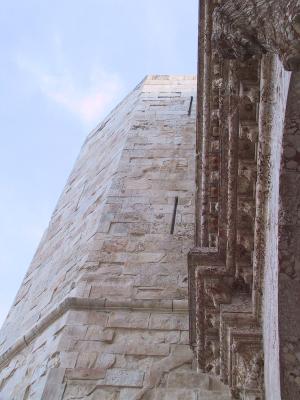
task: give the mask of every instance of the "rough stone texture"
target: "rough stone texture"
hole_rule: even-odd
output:
[[[194,349],[198,367],[204,372],[212,371],[231,386],[233,397],[244,396],[262,398],[262,353],[260,311],[260,294],[259,287],[261,266],[258,267],[254,254],[255,212],[259,201],[256,197],[258,137],[260,109],[261,59],[253,58],[247,62],[240,60],[224,60],[217,52],[213,40],[213,6],[210,1],[201,2],[201,14],[202,18],[200,35],[201,57],[199,66],[201,75],[198,95],[199,105],[197,126],[199,138],[197,142],[199,191],[197,197],[196,213],[197,225],[196,246],[189,254],[190,338],[191,344]],[[255,302],[252,306],[252,297]]]
[[[196,242],[189,255],[190,342],[194,352],[198,368],[205,372],[210,370],[230,386],[233,397],[241,399],[299,400],[299,341],[300,337],[299,310],[300,304],[298,270],[298,224],[299,200],[298,179],[299,149],[297,136],[299,128],[299,97],[300,33],[300,4],[298,0],[240,0],[202,0],[200,5],[199,66],[196,154]]]
[[[187,76],[150,76],[145,79],[87,138],[21,288],[1,332],[0,381],[1,399],[35,399],[115,399],[195,399],[199,385],[209,396],[197,398],[228,399],[228,390],[214,378],[205,377],[192,371],[192,354],[188,342],[187,277],[186,254],[192,245],[194,233],[194,166],[195,102],[189,114],[191,96],[195,96],[196,78]],[[174,233],[170,232],[176,195],[178,199]]]
[[[1,356],[0,390],[6,399],[85,399],[136,400],[201,399],[298,400],[300,395],[299,250],[299,146],[300,46],[300,5],[298,0],[201,0],[199,10],[200,20],[197,106],[195,210],[193,206],[193,146],[195,111],[193,100],[196,78],[159,76],[148,77],[88,138],[0,336]],[[188,257],[188,292],[184,257],[193,241],[195,211],[195,244]]]
[[[274,0],[270,1],[252,0],[221,0],[214,11],[214,25],[213,40],[216,44],[218,51],[226,58],[236,58],[245,60],[254,55],[261,55],[267,52],[271,52],[279,55],[284,65],[287,70],[299,70],[300,66],[300,47],[299,43],[300,33],[300,5],[298,0]]]

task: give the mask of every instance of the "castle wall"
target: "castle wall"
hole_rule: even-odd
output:
[[[194,231],[194,170],[195,102],[191,104],[191,96],[195,96],[196,82],[195,77],[150,76],[90,135],[84,145],[17,297],[1,332],[0,391],[2,399],[137,399],[195,399],[200,388],[207,398],[221,399],[223,387],[207,375],[202,381],[191,373],[192,353],[188,344],[188,323],[186,254],[193,243]],[[178,200],[174,231],[171,235],[171,229],[176,196]]]
[[[102,125],[89,135],[82,149],[52,216],[49,226],[42,239],[7,318],[1,330],[0,337],[0,353],[4,351],[16,341],[18,337],[29,329],[71,292],[73,283],[78,277],[78,270],[85,264],[88,253],[87,241],[94,235],[101,216],[103,206],[121,155],[126,139],[131,121],[131,115],[139,94],[138,90],[132,93],[123,103],[112,112]]]

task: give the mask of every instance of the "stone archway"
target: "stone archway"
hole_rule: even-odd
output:
[[[280,354],[281,394],[282,400],[296,400],[300,398],[300,72],[294,72],[291,77],[286,112],[283,140],[283,150],[281,166],[280,183],[279,239],[279,272],[278,310]]]

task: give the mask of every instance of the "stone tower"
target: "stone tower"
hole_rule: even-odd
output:
[[[0,398],[6,400],[36,400],[99,399],[104,400],[173,399],[229,399],[228,393],[216,379],[192,371],[192,353],[189,347],[187,293],[187,254],[194,242],[194,178],[195,104],[196,78],[191,76],[149,76],[90,134],[85,142],[20,289],[0,334]]]

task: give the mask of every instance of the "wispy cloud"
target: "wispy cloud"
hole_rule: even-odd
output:
[[[98,121],[98,120],[113,102],[118,99],[123,89],[123,82],[117,74],[111,74],[104,71],[98,66],[93,67],[85,73],[85,77],[80,81],[75,79],[74,74],[64,66],[60,68],[58,73],[44,70],[40,64],[24,55],[19,54],[17,58],[17,63],[19,68],[28,73],[34,85],[36,85],[42,94],[67,110],[77,115],[85,124],[90,125]]]

